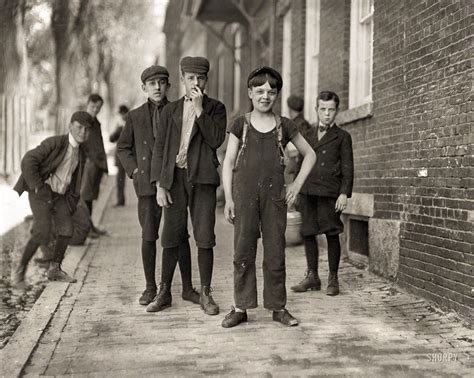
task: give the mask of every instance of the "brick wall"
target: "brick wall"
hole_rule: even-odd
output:
[[[473,228],[474,201],[473,152],[472,69],[471,56],[473,8],[468,1],[442,1],[430,2],[428,7],[424,1],[401,1],[377,0],[375,4],[373,101],[375,117],[346,125],[353,137],[356,169],[355,191],[374,194],[375,218],[400,220],[400,260],[398,281],[418,294],[464,313],[472,311],[474,302],[471,290],[474,281]]]
[[[292,63],[291,86],[291,93],[303,96],[304,92],[305,66],[305,6],[306,0],[296,0],[291,3],[292,19],[291,43],[292,53]]]
[[[350,2],[343,0],[334,0],[332,1],[321,1],[320,10],[320,28],[321,32],[320,36],[319,81],[319,90],[331,90],[337,92],[341,100],[340,109],[347,109],[348,87],[348,72],[349,44],[348,25],[350,25]]]

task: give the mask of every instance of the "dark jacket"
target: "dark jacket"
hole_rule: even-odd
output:
[[[226,109],[222,103],[205,95],[203,101],[203,113],[195,120],[191,134],[187,154],[188,180],[192,183],[219,185],[220,179],[217,170],[219,163],[216,153],[217,148],[224,142],[226,133]],[[160,187],[170,189],[173,182],[174,171],[181,137],[184,97],[179,100],[169,104],[161,111],[157,138],[154,145],[151,172],[151,182],[159,182]]]
[[[104,172],[108,173],[107,160],[106,153],[105,152],[100,122],[95,118],[92,126],[89,131],[89,135],[87,139],[83,144],[84,150],[86,153],[87,158],[89,158],[98,168]]]
[[[118,142],[120,136],[123,130],[123,126],[119,125],[115,130],[109,137],[109,141],[112,143],[114,143]],[[118,166],[120,165],[120,161],[118,156],[117,149],[115,152],[115,165]]]
[[[352,142],[350,134],[334,124],[320,140],[318,140],[318,127],[312,127],[304,136],[316,153],[317,157],[317,161],[299,193],[322,196],[333,197],[337,197],[341,194],[345,194],[350,198],[352,194],[353,180],[353,159]]]
[[[120,160],[128,176],[133,179],[134,188],[138,196],[152,195],[156,194],[156,186],[150,182],[150,173],[152,157],[152,152],[155,141],[153,133],[152,117],[148,102],[137,108],[130,111],[127,115],[126,123],[117,144],[117,152]],[[133,171],[138,167],[138,172],[132,178]],[[162,104],[166,104],[169,102],[165,97]]]
[[[307,120],[304,117],[300,112],[293,120],[294,122],[297,126],[299,132],[303,135],[309,131],[311,127],[311,126]]]
[[[21,162],[21,169],[22,173],[13,189],[21,195],[25,191],[33,191],[37,188],[42,188],[46,181],[56,170],[65,157],[69,143],[69,136],[68,134],[46,138],[40,145],[26,153]],[[85,153],[82,144],[79,147],[79,162],[77,167],[73,173],[71,183],[65,194],[67,196],[68,202],[72,206],[71,210],[75,210],[80,195],[81,181],[85,159]],[[51,198],[43,198],[48,201]]]

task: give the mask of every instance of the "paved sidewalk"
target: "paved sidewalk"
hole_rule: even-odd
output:
[[[208,317],[195,305],[181,300],[179,271],[175,275],[172,307],[160,313],[148,313],[137,302],[144,285],[139,249],[140,243],[135,201],[128,186],[129,205],[123,208],[107,208],[103,223],[113,234],[109,237],[99,239],[88,251],[76,272],[79,283],[69,285],[48,327],[23,371],[25,375],[162,376],[250,375],[258,376],[356,375],[363,376],[466,376],[472,373],[474,352],[472,331],[464,327],[453,314],[443,314],[424,301],[399,291],[389,283],[347,263],[342,263],[340,275],[342,295],[328,298],[322,291],[300,294],[288,293],[288,309],[302,322],[298,327],[286,328],[271,320],[271,313],[261,308],[249,312],[249,322],[232,329],[223,329],[220,323],[232,304],[232,227],[224,222],[220,209],[217,224],[218,246],[215,251],[214,298],[221,307],[221,315]],[[287,287],[299,281],[306,266],[302,246],[287,249]],[[197,258],[193,249],[193,281],[198,287]],[[327,263],[324,259],[321,275],[326,284]],[[262,296],[261,270],[259,276],[259,300]]]

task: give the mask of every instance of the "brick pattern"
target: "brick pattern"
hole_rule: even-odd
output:
[[[468,1],[432,1],[428,7],[424,1],[396,2],[382,0],[375,2],[375,14],[373,99],[375,111],[372,119],[359,121],[346,127],[353,137],[356,172],[355,191],[374,194],[376,218],[401,220],[399,281],[417,293],[468,315],[474,306],[473,293],[473,260],[474,227],[472,221],[474,191],[473,166],[473,117],[471,93],[472,71],[472,23],[474,11]]]
[[[291,2],[292,22],[291,40],[292,58],[291,89],[291,93],[304,97],[305,63],[305,35],[306,31],[305,22],[305,8],[306,0],[299,0]]]
[[[474,8],[470,0],[402,1],[376,0],[374,18],[373,97],[375,115],[343,126],[353,137],[355,172],[354,192],[374,194],[374,218],[401,221],[399,281],[415,292],[468,315],[474,306],[473,291],[473,278],[474,208],[473,147],[474,123],[472,99],[472,53]],[[321,35],[319,89],[332,89],[340,94],[342,111],[348,108],[350,18],[350,2],[342,0],[321,1]],[[292,91],[302,94],[304,80],[312,80],[304,77],[304,40],[305,0],[275,2],[277,12],[290,5],[293,16],[293,62],[295,69],[292,78]],[[255,56],[255,43],[248,43],[244,51],[246,61],[261,64],[272,64],[281,71],[282,51],[282,15],[277,13],[271,26],[273,37],[264,37],[273,42],[270,62],[263,62],[260,56]],[[270,6],[266,5],[256,12],[259,19],[264,20],[272,15]],[[247,74],[246,67],[241,74],[244,79]],[[279,112],[279,101],[275,110]]]
[[[320,69],[319,74],[319,90],[331,90],[337,92],[341,100],[340,106],[342,110],[347,108],[348,88],[348,74],[349,42],[347,32],[347,26],[350,22],[350,2],[343,0],[336,0],[328,2],[321,1],[320,12],[320,44],[319,65]]]
[[[395,368],[402,376],[467,376],[471,370],[473,357],[472,332],[463,326],[452,313],[446,314],[418,299],[399,290],[390,283],[363,270],[342,262],[340,274],[342,295],[335,297],[326,296],[324,292],[288,293],[288,309],[302,321],[298,327],[286,328],[272,321],[270,312],[261,308],[249,312],[249,322],[232,329],[224,329],[219,325],[232,303],[232,227],[223,218],[222,212],[218,209],[216,230],[217,234],[213,282],[215,299],[223,312],[217,316],[205,316],[199,307],[181,300],[180,274],[176,270],[172,307],[160,313],[147,313],[136,301],[144,285],[139,248],[140,244],[135,199],[123,208],[109,208],[103,221],[113,236],[98,239],[88,252],[75,274],[79,282],[70,286],[23,372],[29,376],[45,375],[186,376],[232,375],[271,376],[346,375],[391,376]],[[306,266],[303,247],[287,248],[287,286],[301,279]],[[257,261],[259,301],[262,297],[262,251],[259,246]],[[327,278],[327,260],[322,253],[320,273],[324,286]],[[193,247],[193,282],[199,282],[195,248]],[[129,198],[133,199],[132,188],[128,186]]]

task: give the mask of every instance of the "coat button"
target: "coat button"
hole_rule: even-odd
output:
[[[142,142],[146,145],[147,143],[147,141]]]
[[[146,157],[142,157],[142,160],[146,160]]]
[[[141,170],[141,174],[144,174],[146,172],[143,170]]]
[[[322,153],[325,154],[326,152],[326,150],[323,150]]]
[[[321,166],[324,166],[326,164],[323,162],[322,161]]]

